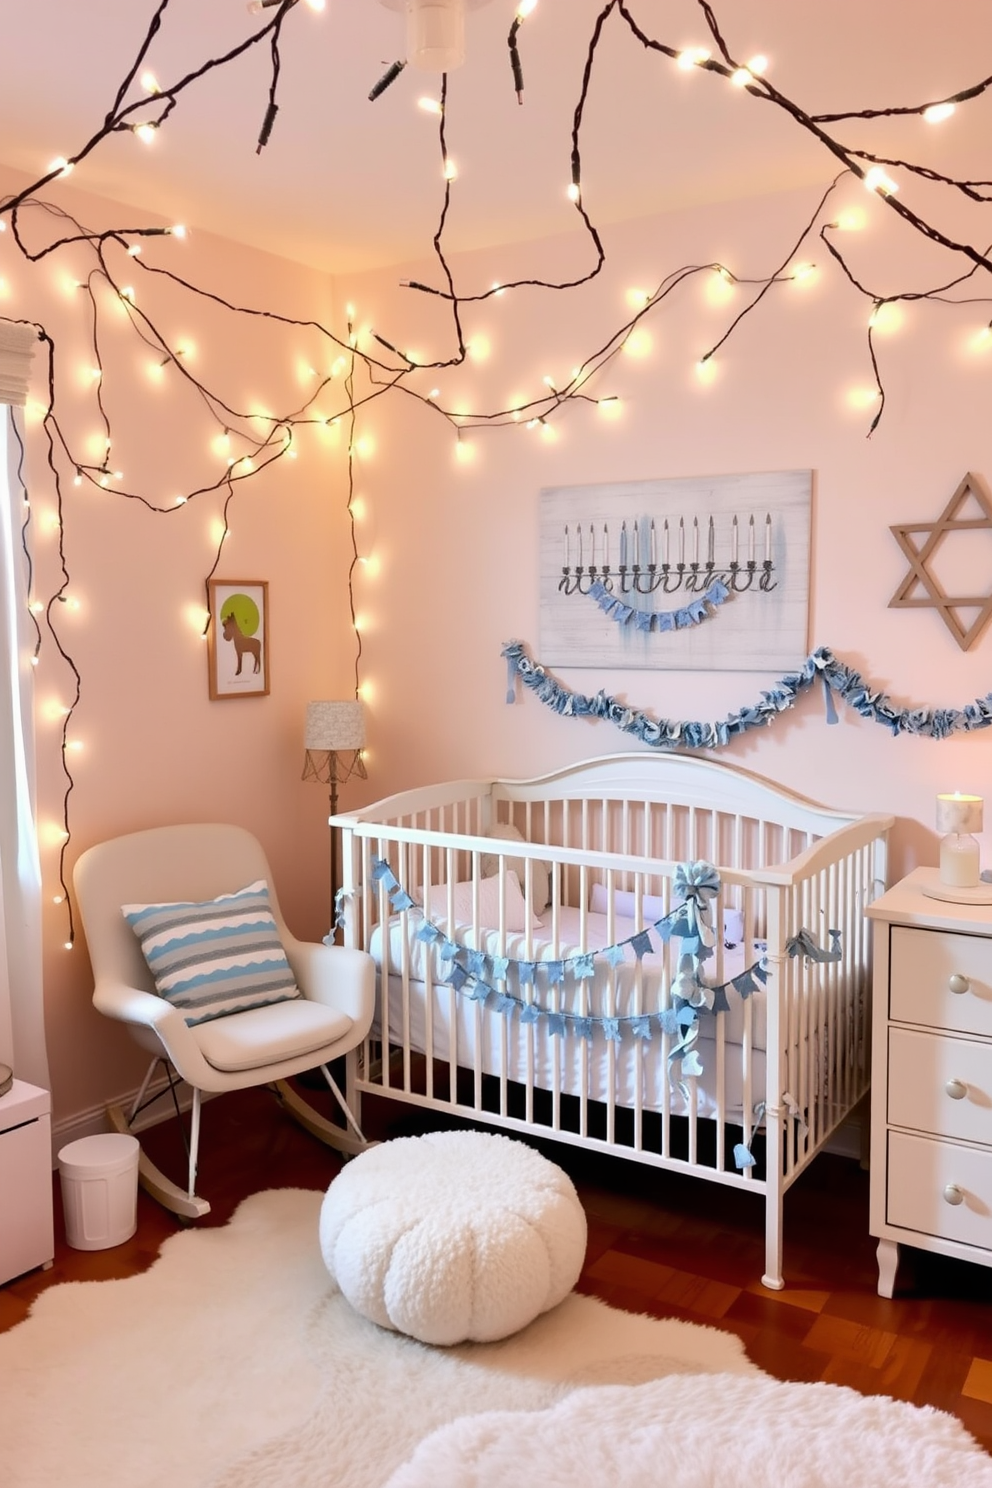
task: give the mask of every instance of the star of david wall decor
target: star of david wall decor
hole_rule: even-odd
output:
[[[970,472],[962,480],[942,513],[934,522],[893,525],[890,529],[910,563],[909,571],[889,603],[890,608],[935,608],[962,651],[971,648],[992,616],[992,498],[982,479]],[[990,537],[976,540],[974,534],[985,532]]]

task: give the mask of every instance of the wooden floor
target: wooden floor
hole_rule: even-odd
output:
[[[954,1414],[992,1452],[992,1270],[908,1251],[900,1273],[900,1294],[892,1301],[877,1297],[874,1243],[867,1232],[868,1177],[853,1160],[822,1154],[786,1197],[786,1290],[775,1294],[762,1289],[763,1213],[759,1198],[547,1143],[542,1149],[572,1175],[590,1221],[587,1260],[579,1288],[625,1310],[705,1324],[738,1334],[752,1360],[777,1379],[830,1382],[936,1407]],[[337,1157],[290,1121],[267,1091],[253,1091],[211,1102],[204,1107],[200,1190],[214,1205],[202,1225],[225,1224],[243,1196],[265,1188],[291,1186],[324,1190],[340,1167]],[[178,1228],[175,1219],[141,1193],[135,1238],[108,1251],[80,1252],[65,1245],[56,1179],[56,1260],[51,1271],[31,1273],[0,1288],[0,1332],[23,1320],[39,1292],[58,1282],[127,1276],[151,1266],[161,1241]],[[373,1100],[364,1107],[367,1132],[379,1138],[416,1132],[446,1123],[398,1105]],[[144,1137],[158,1160],[178,1176],[184,1166],[175,1131],[165,1124]]]

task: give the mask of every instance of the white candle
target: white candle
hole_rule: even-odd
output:
[[[590,563],[592,567],[595,567],[596,560],[595,549],[595,535],[593,525],[590,523]]]
[[[625,519],[622,524],[620,536],[620,546],[619,563],[621,568],[627,567],[628,549],[628,537]]]
[[[958,792],[951,794],[942,794],[937,796],[936,829],[943,833],[966,833],[981,832],[983,824],[983,798]]]
[[[939,877],[942,884],[955,887],[977,887],[980,881],[979,847],[975,838],[967,834],[949,834],[940,840]]]
[[[680,517],[679,526],[679,549],[678,560],[680,565],[684,565],[684,548],[685,538],[684,519]]]
[[[657,554],[656,531],[655,522],[652,517],[650,528],[650,563],[653,568],[657,563]]]
[[[641,535],[640,522],[639,519],[634,521],[634,567],[640,566],[641,560]]]
[[[715,531],[713,518],[711,514],[708,523],[708,535],[707,558],[709,566],[714,563],[715,551]]]
[[[765,523],[765,561],[770,564],[772,555],[772,527],[770,513],[767,513]]]
[[[698,518],[694,517],[693,522],[693,564],[698,568],[699,556],[699,531]]]
[[[569,532],[569,527],[566,522],[564,530],[564,565],[566,569],[570,567],[570,555]]]
[[[755,559],[755,531],[754,516],[752,514],[749,520],[748,537],[748,561],[753,563]]]
[[[666,517],[663,524],[663,564],[668,567],[670,559],[670,535],[668,519]]]
[[[609,571],[609,546],[608,527],[604,522],[603,531],[603,564],[604,570]]]

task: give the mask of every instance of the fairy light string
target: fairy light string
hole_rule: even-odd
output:
[[[352,552],[348,570],[349,605],[356,636],[356,694],[360,683],[361,642],[354,590],[359,554],[354,508],[356,431],[359,411],[380,398],[402,394],[445,422],[457,440],[470,430],[518,424],[540,431],[572,409],[616,401],[602,385],[605,373],[646,317],[659,315],[672,296],[699,276],[714,273],[753,293],[700,358],[707,365],[776,289],[800,276],[791,264],[807,238],[817,235],[849,288],[868,302],[866,349],[878,400],[867,433],[876,430],[887,400],[874,336],[880,308],[921,300],[953,306],[990,303],[992,296],[955,294],[976,274],[992,272],[992,248],[969,243],[905,203],[887,171],[944,188],[979,205],[992,199],[992,181],[961,179],[909,158],[884,154],[838,138],[833,126],[915,116],[934,123],[992,89],[992,75],[926,102],[812,113],[777,88],[757,62],[735,59],[709,0],[696,1],[715,54],[673,45],[641,27],[626,0],[606,0],[592,23],[570,127],[566,190],[593,252],[590,264],[576,277],[521,278],[465,293],[455,277],[445,246],[455,202],[455,173],[448,141],[449,78],[442,76],[437,130],[442,179],[440,212],[432,244],[440,282],[407,281],[405,287],[440,301],[452,333],[451,354],[423,362],[398,349],[399,338],[382,327],[360,346],[350,317],[345,341],[320,322],[234,301],[198,285],[177,270],[172,252],[184,234],[180,227],[124,226],[93,233],[40,194],[90,157],[110,135],[130,132],[143,147],[160,135],[190,91],[263,46],[269,53],[268,89],[256,154],[265,148],[279,112],[283,41],[299,0],[254,0],[249,9],[262,20],[241,42],[204,59],[178,79],[160,84],[148,69],[154,44],[169,17],[171,0],[160,0],[100,126],[71,154],[51,163],[38,178],[0,204],[0,229],[9,222],[14,249],[31,265],[55,255],[91,254],[90,266],[76,276],[93,371],[90,394],[104,442],[102,455],[86,458],[67,431],[61,412],[69,373],[47,329],[40,328],[48,358],[48,397],[42,420],[58,530],[58,585],[44,606],[48,631],[72,678],[74,698],[63,721],[62,752],[66,783],[60,881],[63,889],[72,777],[66,758],[70,721],[80,693],[80,677],[57,624],[70,582],[63,522],[65,480],[99,487],[109,496],[139,503],[155,516],[173,514],[201,498],[223,492],[222,531],[210,573],[215,573],[227,533],[229,510],[239,486],[291,452],[298,429],[347,420],[347,488]],[[582,357],[569,377],[534,391],[511,407],[450,408],[440,388],[424,392],[419,377],[464,366],[469,352],[463,314],[464,308],[516,290],[569,291],[583,287],[602,273],[608,255],[588,206],[583,179],[583,141],[587,106],[607,25],[617,25],[667,67],[700,71],[709,85],[732,86],[748,99],[775,108],[817,141],[841,167],[794,239],[792,250],[771,273],[745,277],[721,263],[688,264],[663,273],[654,292],[597,348]],[[114,436],[105,357],[108,302],[123,310],[130,335],[200,402],[229,451],[222,464],[167,501],[128,487],[113,466]],[[278,327],[288,336],[316,335],[348,368],[344,379],[324,375],[298,404],[261,416],[200,376],[160,322],[151,288],[159,280],[197,304]],[[833,198],[848,181],[858,181],[901,224],[965,265],[930,287],[868,284],[836,237],[842,224],[829,216]],[[520,0],[507,39],[511,79],[519,104],[524,98],[521,44],[537,0]],[[372,91],[375,98],[402,75],[406,63],[395,62]],[[141,291],[133,296],[116,264],[120,254]],[[151,261],[142,250],[155,240],[169,261]],[[318,412],[317,402],[340,388],[333,410]],[[27,500],[22,540],[29,551],[30,504]],[[53,229],[28,242],[38,222]]]

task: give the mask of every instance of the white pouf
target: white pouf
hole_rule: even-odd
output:
[[[391,1140],[368,1149],[344,1168],[328,1188],[320,1214],[319,1237],[325,1265],[354,1309],[381,1326],[432,1344],[449,1345],[466,1341],[491,1341],[509,1336],[564,1299],[579,1277],[586,1248],[587,1222],[573,1184],[561,1169],[521,1142],[499,1135],[459,1130]]]

